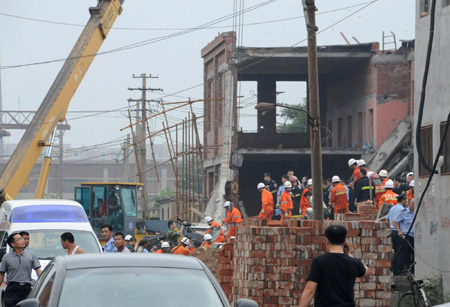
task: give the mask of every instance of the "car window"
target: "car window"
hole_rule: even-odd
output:
[[[42,273],[36,284],[33,288],[29,296],[29,297],[38,298],[41,303],[41,305],[43,305],[42,301],[45,301],[45,299],[41,300],[40,296],[43,294],[48,293],[48,299],[51,292],[52,291],[49,291],[53,285],[53,282],[56,271],[53,263],[50,263]],[[49,287],[47,285],[50,283]],[[47,302],[48,304],[48,300],[47,298]]]
[[[112,268],[95,268],[71,270],[67,271],[59,299],[58,306],[65,307],[92,306],[142,306],[193,307],[215,307],[224,306],[217,291],[204,271],[200,270],[167,268],[144,268],[138,267]]]

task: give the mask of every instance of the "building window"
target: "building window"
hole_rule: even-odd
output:
[[[353,134],[352,133],[352,116],[350,115],[348,116],[347,117],[347,148],[352,148],[353,144],[352,143]]]
[[[431,126],[422,127],[420,133],[422,152],[422,153],[427,164],[431,167],[433,163],[433,159],[432,140],[433,140],[432,133],[432,126],[430,125]],[[419,160],[419,176],[421,177],[425,177],[431,174]]]
[[[361,112],[360,111],[357,115],[358,122],[357,127],[357,146],[360,147],[362,146],[363,142],[363,113]]]
[[[333,132],[332,125],[332,121],[330,121],[332,120],[328,121],[328,128],[330,136],[328,137],[327,146],[328,147],[332,147],[332,130]]]
[[[344,119],[340,118],[338,120],[338,134],[337,147],[341,148],[344,147],[343,144],[343,120]]]
[[[440,126],[440,140],[441,142],[445,142],[443,148],[443,152],[440,154],[444,156],[444,161],[441,168],[441,174],[443,174],[450,175],[450,126],[445,140],[443,140],[444,134],[446,127],[446,122],[442,122]]]
[[[429,0],[420,0],[420,7],[419,14],[420,12],[420,17],[424,17],[429,15]],[[444,0],[442,1],[446,1],[448,0]]]

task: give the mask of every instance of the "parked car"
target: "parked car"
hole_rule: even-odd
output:
[[[155,306],[162,307],[166,306],[177,307],[229,307],[230,305],[222,289],[206,266],[198,258],[172,255],[136,254],[86,254],[70,256],[58,256],[50,262],[26,300],[20,302],[17,306],[26,307],[53,307],[60,306],[67,307],[90,306]],[[256,302],[244,299],[238,301],[236,305],[240,307],[250,307],[259,306]]]

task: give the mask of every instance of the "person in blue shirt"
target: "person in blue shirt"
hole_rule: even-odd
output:
[[[401,194],[396,197],[397,199],[397,204],[392,207],[388,213],[387,218],[390,224],[392,244],[394,252],[394,255],[397,254],[400,240],[398,236],[398,233],[396,229],[393,224],[394,219],[401,211],[405,210],[405,206],[407,202],[407,198],[406,194]],[[398,275],[401,273],[398,269],[398,257],[393,257],[392,262],[391,269],[394,275]]]
[[[397,216],[393,218],[393,225],[398,232],[399,242],[398,241],[399,247],[403,244],[399,253],[397,257],[397,264],[399,272],[403,272],[410,267],[413,262],[414,264],[414,225],[407,236],[407,233],[412,223],[414,216],[414,199],[410,199],[406,209],[401,211]],[[414,267],[410,270],[414,275]]]
[[[110,225],[103,225],[101,228],[101,234],[104,240],[105,239],[107,241],[103,249],[105,254],[106,253],[113,253],[117,251],[117,249],[115,245],[114,246],[113,231],[113,227]]]

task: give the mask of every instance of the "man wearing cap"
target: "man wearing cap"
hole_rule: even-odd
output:
[[[357,165],[357,160],[350,158],[348,162],[349,167],[351,168],[353,172],[352,174],[353,182],[353,187],[356,183],[360,178],[360,169]]]
[[[384,187],[386,191],[380,198],[378,209],[378,211],[379,211],[383,203],[394,205],[398,204],[397,203],[397,196],[399,195],[393,192],[394,185],[392,180],[388,180],[385,184]]]
[[[376,204],[377,208],[380,208],[382,203],[380,203],[381,196],[386,192],[384,185],[388,180],[387,175],[387,171],[385,170],[381,170],[378,175],[380,179],[381,183],[382,184],[375,184],[375,206]]]
[[[264,183],[260,183],[256,186],[258,190],[261,195],[261,200],[262,208],[260,213],[258,217],[259,220],[272,220],[273,209],[274,207],[273,199],[273,195],[265,188],[265,184]]]
[[[399,240],[398,244],[399,248],[403,244],[398,254],[397,264],[397,268],[400,274],[409,268],[412,263],[414,263],[414,236],[415,228],[412,223],[414,218],[414,198],[408,201],[407,208],[403,210],[393,218],[393,222],[392,222],[398,233]],[[409,229],[412,224],[411,232],[407,234]],[[414,273],[414,268],[412,268],[412,273]]]
[[[414,199],[414,180],[411,180],[409,184],[409,189],[406,193],[408,200],[412,199],[413,197]]]
[[[39,258],[32,252],[24,249],[25,245],[23,237],[18,233],[13,233],[7,237],[7,242],[11,249],[9,253],[5,254],[1,262],[0,269],[0,285],[3,283],[6,272],[7,276],[7,286],[3,300],[6,307],[11,307],[16,306],[17,303],[26,298],[31,290],[31,271],[34,269],[39,277],[41,273]]]
[[[333,185],[333,188],[331,189],[330,196],[329,204],[330,210],[333,205],[334,205],[334,217],[339,213],[347,213],[348,211],[348,205],[349,207],[347,189],[343,186],[341,185],[340,181],[341,181],[339,177],[337,176],[333,176],[331,180]]]
[[[292,185],[291,191],[293,206],[292,215],[295,216],[300,214],[300,201],[302,193],[302,191],[299,185],[299,182],[297,177],[296,176],[292,176],[290,180],[290,181]]]
[[[209,216],[207,216],[205,217],[205,221],[210,227],[209,229],[205,231],[205,234],[212,234],[210,233],[214,230],[220,230],[220,234],[219,235],[214,242],[220,243],[224,243],[225,241],[224,233],[219,223],[214,220]]]
[[[209,234],[205,234],[203,238],[203,241],[200,247],[201,249],[206,250],[212,246],[213,244],[212,240],[212,236]]]
[[[374,200],[375,188],[373,184],[371,185],[367,176],[367,169],[363,168],[362,167],[360,171],[361,173],[361,178],[356,182],[355,187],[355,200],[358,205],[358,203],[362,203],[364,204],[370,202],[370,199]]]
[[[227,238],[234,237],[236,236],[236,229],[238,225],[242,222],[242,217],[240,211],[230,202],[228,201],[224,203],[224,207],[227,213],[226,217],[225,218],[222,222],[222,226],[224,224],[230,224],[229,230],[227,234]]]
[[[308,179],[307,184],[307,186],[303,191],[300,202],[300,212],[302,215],[303,217],[305,214],[305,207],[308,203],[308,201],[305,197],[305,193],[309,191],[310,192],[312,193],[312,179]]]
[[[161,244],[161,248],[155,251],[154,252],[154,253],[159,254],[170,254],[170,244],[167,242],[162,242]]]
[[[397,229],[394,227],[393,222],[394,218],[402,211],[403,211],[407,203],[407,199],[406,194],[402,194],[397,196],[397,205],[394,205],[389,211],[387,218],[389,220],[391,232],[391,236],[392,244],[394,252],[394,255],[396,255],[398,251],[399,243],[398,245],[399,240],[398,233]],[[392,260],[391,268],[394,275],[398,275],[402,272],[399,272],[397,262],[398,264],[398,257],[394,257]]]
[[[181,241],[181,243],[177,246],[172,249],[171,254],[176,255],[182,255],[186,256],[195,252],[195,250],[193,246],[191,246],[191,244],[190,240],[186,237],[184,237]]]
[[[130,235],[126,235],[124,241],[125,239],[126,245],[126,246],[130,251],[131,252],[135,252],[135,248],[136,242],[135,238],[132,238],[134,237]]]
[[[281,196],[280,201],[281,218],[281,222],[282,222],[287,218],[292,216],[293,203],[292,200],[291,192],[292,184],[288,181],[287,180],[284,184],[285,189]]]
[[[276,195],[278,190],[278,186],[275,180],[271,179],[271,174],[267,172],[265,173],[264,174],[264,183],[266,187],[266,188],[271,194]]]

